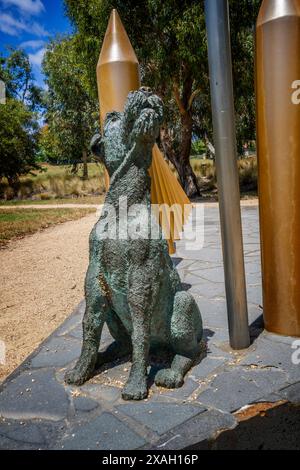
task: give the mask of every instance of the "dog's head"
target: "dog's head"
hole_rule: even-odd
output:
[[[147,87],[141,87],[139,90],[130,92],[126,100],[124,112],[122,113],[114,111],[107,113],[104,124],[104,135],[119,133],[118,135],[122,134],[127,141],[137,121],[146,116],[146,112],[150,110],[152,111],[152,119],[154,119],[157,126],[161,125],[163,118],[163,105],[161,99],[151,91],[151,89]],[[121,128],[123,132],[120,132]]]
[[[151,129],[151,125],[152,125],[159,129],[163,119],[163,107],[161,99],[156,95],[147,87],[141,87],[140,89],[129,93],[125,106],[123,117],[123,123],[124,141],[131,142],[135,140],[137,130],[143,128],[136,123],[141,123],[144,118],[149,124],[148,128]],[[145,125],[143,129],[147,129]]]
[[[122,162],[124,158],[124,153],[141,137],[145,137],[144,142],[153,143],[158,135],[160,126],[163,119],[163,105],[161,99],[156,95],[147,87],[141,87],[139,90],[130,92],[126,100],[124,112],[122,113],[114,111],[107,113],[104,123],[103,138],[99,135],[94,136],[92,142],[91,149],[95,156],[106,164],[107,168],[113,173],[116,169],[118,164]]]

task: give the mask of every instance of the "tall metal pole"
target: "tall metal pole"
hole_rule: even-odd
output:
[[[248,347],[250,343],[249,331],[244,261],[239,187],[237,161],[235,122],[230,34],[228,0],[205,0],[205,8],[207,31],[211,94],[216,162],[222,238],[225,281],[229,328],[230,344],[233,349],[243,349]]]

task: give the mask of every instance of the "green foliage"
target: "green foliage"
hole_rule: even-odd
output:
[[[57,144],[56,143],[55,135],[49,131],[49,125],[44,125],[40,130],[38,141],[38,149],[36,157],[37,161],[46,163],[47,162],[52,163],[50,162],[56,163],[56,158],[53,162],[54,150]]]
[[[32,69],[28,56],[24,50],[20,49],[15,49],[9,48],[9,55],[6,57],[0,56],[0,79],[3,80],[6,85],[6,91],[7,97],[13,98],[20,101],[32,111],[38,111],[42,109],[43,93],[41,89],[35,85]]]
[[[5,177],[12,183],[17,182],[20,176],[27,173],[33,169],[39,169],[35,161],[36,140],[37,126],[32,113],[26,107],[23,103],[12,98],[8,98],[5,105],[0,105],[0,178]]]
[[[205,27],[203,5],[196,0],[184,1],[167,0],[163,2],[156,0],[144,0],[137,2],[126,0],[87,0],[65,0],[66,10],[77,29],[77,51],[84,60],[86,67],[86,72],[85,76],[96,96],[97,92],[96,85],[95,69],[110,14],[113,7],[118,10],[140,62],[142,73],[142,80],[146,83],[153,86],[162,93],[171,92],[174,79],[180,80],[184,68],[188,67],[197,77],[201,78],[201,71],[207,69],[207,62],[205,44]]]
[[[241,156],[243,152],[242,146],[244,142],[255,139],[255,105],[254,82],[254,67],[255,45],[254,41],[255,27],[255,23],[259,10],[261,4],[261,0],[230,0],[231,41],[232,45],[233,68],[235,99],[236,116],[238,151]]]
[[[202,140],[199,139],[192,142],[192,148],[191,155],[194,156],[198,156],[204,154],[206,151],[206,146]]]
[[[47,161],[64,162],[76,162],[81,161],[83,152],[88,150],[90,140],[95,130],[98,120],[98,112],[97,101],[92,99],[86,88],[83,77],[84,69],[77,56],[75,45],[76,38],[70,38],[56,39],[48,45],[43,64],[48,90],[46,98],[47,109],[46,118],[48,126],[42,134],[40,141],[40,153]]]
[[[129,0],[65,0],[66,10],[78,31],[75,41],[76,49],[84,64],[84,78],[95,98],[97,93],[95,70],[104,35],[112,8],[117,8],[140,61],[142,72],[142,80],[161,94],[166,101],[168,119],[174,116],[174,103],[173,85],[177,83],[181,92],[188,77],[192,79],[192,91],[198,90],[195,101],[195,128],[200,130],[200,136],[205,130],[211,134],[211,120],[206,118],[209,111],[209,88],[207,58],[206,32],[203,2],[196,1],[168,0],[161,2],[157,0],[144,0],[137,2]],[[253,138],[254,98],[253,75],[254,41],[253,36],[255,22],[261,1],[257,0],[230,0],[230,13],[235,90],[238,121],[243,135],[248,132],[247,139]],[[191,96],[182,96],[184,102]]]
[[[6,104],[0,105],[0,181],[4,176],[8,179],[14,190],[17,190],[20,175],[22,175],[39,168],[35,158],[36,144],[38,133],[38,115],[36,111],[41,107],[41,90],[34,85],[32,71],[28,57],[24,51],[20,50],[10,50],[10,54],[6,57],[0,56],[0,79],[4,81],[6,85]]]

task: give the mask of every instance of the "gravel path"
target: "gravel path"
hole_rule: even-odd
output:
[[[77,204],[38,204],[16,205],[6,205],[0,206],[0,210],[3,209],[49,209],[54,208],[52,209],[67,208],[92,208],[96,207],[99,210],[101,210],[102,205],[88,204]],[[250,199],[245,199],[241,200],[241,207],[252,206],[258,206],[258,198],[252,198]],[[204,203],[206,207],[218,207],[218,202],[212,202],[208,201]],[[200,202],[203,203],[203,201]]]
[[[83,297],[83,288],[84,278],[88,263],[88,237],[91,229],[97,218],[96,213],[75,221],[67,222],[62,224],[11,243],[8,248],[0,251],[0,339],[6,343],[6,366],[0,365],[0,381],[11,372],[53,331],[59,326]]]

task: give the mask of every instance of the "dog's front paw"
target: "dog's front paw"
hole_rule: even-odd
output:
[[[77,366],[74,367],[74,368],[66,372],[64,379],[66,384],[73,385],[81,385],[88,380],[91,376],[91,374],[86,370],[82,370],[82,368]]]
[[[128,380],[122,392],[122,398],[125,400],[141,400],[145,399],[148,395],[148,393],[146,377],[142,378],[137,378],[133,377]]]
[[[181,373],[170,368],[168,369],[163,369],[158,371],[155,377],[155,384],[158,386],[170,389],[178,388],[182,386],[184,382],[184,381],[183,377]]]

